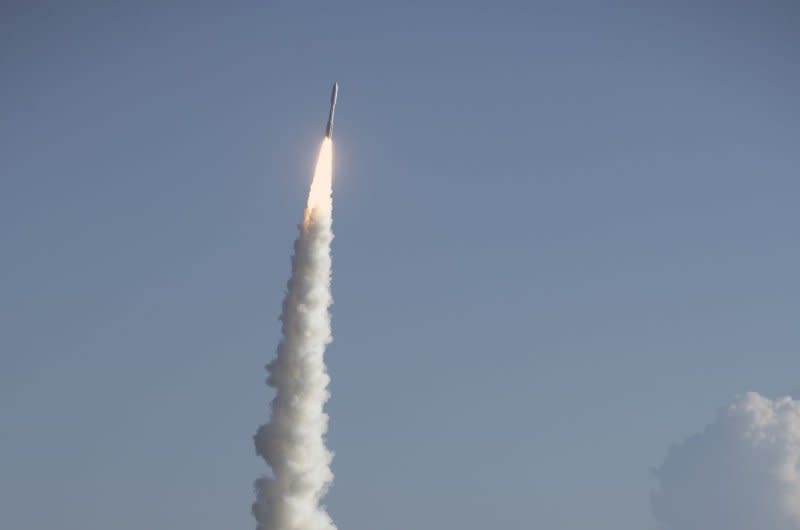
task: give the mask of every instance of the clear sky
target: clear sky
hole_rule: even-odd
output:
[[[289,269],[289,257],[326,119],[330,84],[340,82],[335,141],[334,341],[328,355],[332,381],[330,445],[336,454],[329,510],[341,530],[651,529],[651,469],[663,461],[671,444],[703,428],[718,408],[749,389],[776,397],[800,389],[800,246],[800,142],[799,10],[790,3],[740,7],[536,7],[523,10],[451,9],[353,9],[328,2],[289,9],[264,2],[236,2],[180,8],[154,2],[107,3],[3,2],[0,24],[0,526],[17,530],[251,529],[252,482],[265,469],[253,450],[252,434],[266,419],[269,394],[263,369],[280,338],[277,317]]]

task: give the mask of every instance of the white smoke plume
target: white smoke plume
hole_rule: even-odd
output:
[[[665,461],[655,472],[660,487],[651,497],[654,514],[664,530],[800,530],[800,403],[789,397],[771,400],[756,393],[748,393],[718,413],[715,421],[702,432],[671,448]]]
[[[267,365],[267,384],[277,389],[271,405],[271,420],[259,428],[254,438],[257,452],[272,469],[272,476],[263,476],[255,482],[256,498],[253,508],[258,530],[335,530],[335,526],[320,501],[334,478],[330,466],[332,455],[325,445],[328,417],[322,409],[329,396],[328,389],[329,377],[324,362],[324,350],[331,340],[329,307],[332,302],[330,287],[331,274],[332,208],[331,188],[332,170],[332,142],[326,137],[321,148],[300,233],[295,243],[291,274],[282,308],[282,340],[277,349],[277,357]]]

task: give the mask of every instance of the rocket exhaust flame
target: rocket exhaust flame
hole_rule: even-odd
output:
[[[306,223],[312,214],[316,216],[330,216],[332,209],[332,141],[330,137],[325,137],[323,140],[316,165],[312,182],[309,192],[306,209],[305,217]]]
[[[259,530],[337,530],[320,501],[334,478],[330,466],[333,455],[325,446],[328,417],[322,409],[329,396],[328,387],[329,377],[324,362],[324,350],[331,340],[331,329],[329,307],[332,302],[330,289],[331,269],[330,245],[332,240],[332,140],[327,135],[322,143],[299,236],[295,242],[291,274],[283,303],[281,316],[283,337],[277,349],[277,357],[267,365],[267,384],[277,390],[271,405],[271,420],[259,428],[254,438],[257,453],[272,468],[272,476],[263,476],[255,482],[256,499],[252,509]]]

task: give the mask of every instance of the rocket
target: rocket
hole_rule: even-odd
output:
[[[335,108],[337,100],[338,92],[338,83],[335,82],[332,89],[331,96],[330,104],[329,115],[325,131],[325,137],[330,138],[332,137],[332,130],[334,118]]]

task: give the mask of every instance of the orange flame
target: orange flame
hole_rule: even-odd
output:
[[[311,218],[329,217],[332,213],[332,172],[333,168],[332,151],[332,140],[327,137],[323,139],[315,169],[313,178],[309,192],[304,219],[304,224],[308,224]]]

